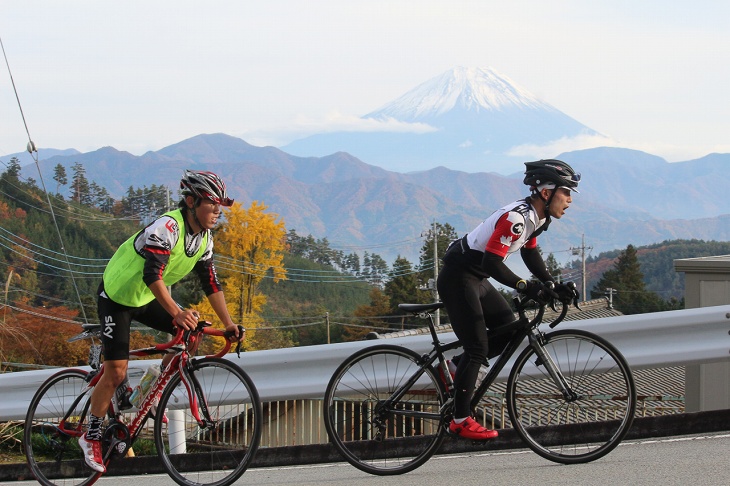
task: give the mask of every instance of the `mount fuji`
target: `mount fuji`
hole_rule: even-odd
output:
[[[360,118],[369,125],[368,131],[344,131],[316,134],[292,142],[280,148],[288,153],[300,156],[322,156],[342,151],[350,153],[364,162],[397,172],[423,171],[439,166],[467,172],[495,172],[507,174],[520,170],[521,162],[530,156],[521,155],[517,148],[524,145],[541,146],[559,140],[582,136],[595,136],[600,134],[570,117],[490,68],[472,68],[456,67],[412,89],[399,98]]]

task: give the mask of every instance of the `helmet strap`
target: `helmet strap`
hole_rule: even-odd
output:
[[[197,216],[196,208],[200,206],[202,202],[202,198],[197,198],[193,196],[187,196],[194,198],[194,202],[192,207],[185,205],[186,209],[190,211],[193,219],[195,223],[199,228],[201,233],[204,231],[204,228]]]
[[[532,190],[532,194],[541,200],[544,204],[544,213],[545,221],[538,231],[540,232],[547,231],[548,228],[551,222],[551,217],[549,208],[555,194],[557,190],[557,185],[556,188],[551,190],[550,196],[547,199],[543,197],[542,192],[536,189]]]

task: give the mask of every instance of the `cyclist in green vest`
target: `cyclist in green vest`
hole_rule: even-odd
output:
[[[135,320],[157,330],[173,334],[176,328],[194,329],[199,321],[199,314],[191,309],[182,309],[172,298],[167,288],[191,272],[196,273],[212,307],[227,330],[234,331],[239,342],[244,337],[230,317],[213,262],[213,244],[211,231],[221,214],[221,206],[231,206],[234,201],[227,196],[225,184],[217,175],[211,172],[186,170],[180,184],[183,197],[178,208],[165,214],[131,237],[120,246],[106,267],[98,293],[98,313],[103,329],[104,373],[92,392],[89,429],[79,440],[87,465],[98,472],[105,472],[101,444],[101,426],[115,391],[126,379],[130,345],[130,323]]]

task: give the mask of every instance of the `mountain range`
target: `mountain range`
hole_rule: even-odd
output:
[[[333,247],[349,251],[377,253],[390,262],[399,254],[417,262],[423,234],[434,221],[451,224],[460,234],[469,230],[493,210],[528,194],[521,177],[522,165],[514,164],[515,173],[508,176],[491,173],[470,173],[439,167],[426,171],[402,174],[370,165],[342,151],[325,157],[296,157],[273,147],[257,147],[223,133],[196,136],[165,148],[137,156],[108,147],[93,152],[45,157],[43,148],[39,165],[46,185],[52,187],[53,168],[61,163],[71,176],[71,167],[78,162],[84,166],[87,179],[105,187],[113,197],[120,198],[129,188],[164,184],[175,190],[184,168],[212,170],[224,178],[233,197],[246,206],[253,200],[261,201],[284,220],[288,230],[295,229],[298,234],[328,239]],[[712,154],[696,160],[671,164],[659,157],[629,149],[597,148],[558,155],[583,174],[580,190],[563,220],[554,223],[540,241],[544,252],[554,252],[559,260],[567,260],[568,250],[581,244],[581,235],[595,252],[676,239],[730,240],[730,215],[720,194],[730,181],[730,154]],[[39,178],[35,164],[24,164],[21,176]],[[12,155],[0,158],[6,162]]]
[[[215,171],[225,179],[231,195],[246,206],[255,199],[265,204],[299,234],[328,239],[332,247],[346,251],[378,253],[390,262],[399,254],[417,262],[423,233],[435,222],[448,223],[462,235],[499,207],[528,194],[522,182],[523,159],[514,155],[514,146],[544,144],[556,140],[597,133],[534,96],[491,69],[455,68],[425,83],[362,118],[371,131],[324,133],[296,141],[282,148],[255,146],[227,134],[202,134],[139,156],[108,147],[84,154],[75,150],[40,149],[38,165],[47,187],[54,190],[53,169],[60,163],[71,177],[73,164],[82,163],[87,177],[119,200],[130,187],[165,185],[175,191],[184,168]],[[593,251],[611,250],[675,239],[730,240],[730,212],[722,196],[729,182],[730,154],[711,154],[696,160],[671,163],[657,156],[629,149],[601,147],[553,155],[570,163],[584,177],[565,217],[552,225],[541,241],[542,248],[564,262],[583,237]],[[39,179],[38,170],[27,152],[0,157],[5,163],[13,156],[20,158],[23,176]]]

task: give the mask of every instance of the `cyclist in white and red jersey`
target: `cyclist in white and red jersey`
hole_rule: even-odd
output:
[[[228,331],[233,331],[238,341],[244,337],[232,320],[213,263],[213,243],[211,231],[221,214],[221,206],[231,206],[234,201],[227,196],[225,184],[217,175],[211,172],[186,170],[180,184],[183,198],[178,208],[163,215],[121,244],[106,267],[98,293],[98,313],[103,329],[104,373],[92,392],[88,430],[79,440],[87,465],[98,472],[105,472],[101,443],[101,426],[116,389],[126,378],[130,346],[130,324],[135,320],[160,331],[174,334],[176,328],[195,329],[199,320],[199,314],[191,309],[182,309],[172,298],[167,288],[192,272],[196,273],[214,311]]]
[[[572,202],[571,191],[576,192],[580,176],[565,162],[551,159],[526,163],[524,182],[530,188],[531,196],[507,205],[496,211],[464,237],[454,241],[446,251],[437,284],[439,295],[447,310],[453,330],[464,348],[455,372],[454,418],[449,427],[452,433],[472,440],[483,440],[497,437],[497,432],[481,426],[471,415],[470,405],[480,367],[487,363],[487,359],[500,354],[505,343],[488,343],[487,330],[510,322],[515,318],[510,305],[490,282],[489,277],[538,301],[572,291],[564,284],[555,285],[537,248],[536,236],[546,230],[552,218],[561,219]],[[519,251],[527,268],[538,281],[528,281],[514,274],[504,262],[508,256]]]

